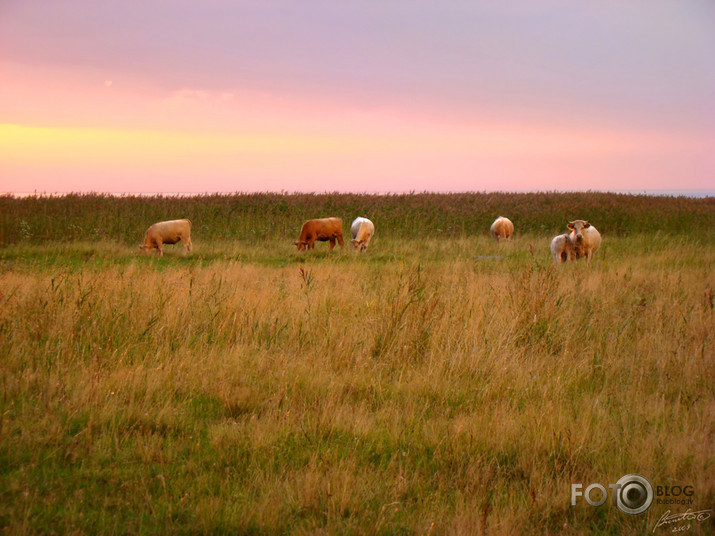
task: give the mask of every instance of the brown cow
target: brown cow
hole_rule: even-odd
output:
[[[191,232],[191,221],[186,219],[159,222],[150,226],[146,232],[144,245],[138,247],[145,252],[155,249],[159,251],[159,256],[163,256],[162,244],[175,244],[180,241],[183,243],[185,254],[192,251]]]
[[[308,249],[314,249],[314,245],[315,241],[330,241],[330,248],[331,252],[335,245],[336,240],[342,247],[344,243],[342,231],[342,218],[331,217],[330,218],[316,219],[307,221],[303,224],[300,236],[299,241],[295,243],[299,252]]]

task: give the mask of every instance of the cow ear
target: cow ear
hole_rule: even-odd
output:
[[[585,222],[585,225],[584,223],[583,228],[589,228],[591,226],[589,222]]]
[[[352,239],[349,241],[353,244],[356,244],[358,241],[356,239]]]
[[[567,226],[568,229],[573,230],[574,230],[574,224],[573,222],[569,222]]]

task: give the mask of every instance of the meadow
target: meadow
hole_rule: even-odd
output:
[[[78,195],[0,199],[0,527],[8,534],[662,534],[686,524],[654,527],[665,512],[685,512],[687,506],[655,504],[644,514],[629,516],[611,504],[571,506],[571,483],[615,483],[623,474],[641,473],[655,485],[692,485],[693,511],[714,507],[714,425],[715,200],[586,193],[482,194],[422,194],[400,195],[299,194],[206,195],[190,197]],[[345,230],[358,214],[374,220],[377,232],[366,255],[318,243],[314,252],[298,254],[293,245],[304,218],[342,216]],[[604,237],[594,261],[553,266],[548,243],[574,218],[590,219]],[[145,229],[156,220],[190,217],[195,252],[184,257],[181,246],[166,246],[164,258],[138,254]],[[515,221],[516,238],[498,245],[488,235],[489,225],[499,213]],[[713,518],[691,523],[687,534],[712,534]]]

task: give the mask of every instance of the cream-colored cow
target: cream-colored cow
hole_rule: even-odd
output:
[[[351,234],[352,238],[351,241],[356,251],[365,252],[375,231],[374,224],[369,219],[362,217],[358,217],[351,223]]]
[[[503,239],[509,240],[512,236],[514,232],[514,226],[512,222],[507,218],[502,216],[498,216],[492,224],[490,228],[490,232],[496,241]]]
[[[582,220],[574,220],[567,225],[568,229],[572,231],[569,235],[569,239],[572,249],[572,254],[575,259],[585,257],[589,263],[600,245],[602,240],[600,234],[595,227],[591,225],[588,221]]]
[[[550,247],[551,253],[554,259],[554,263],[561,263],[570,261],[574,258],[572,246],[568,234],[562,234],[553,238]]]
[[[155,249],[159,251],[159,256],[163,256],[162,244],[175,244],[180,241],[182,242],[185,254],[191,252],[192,248],[191,235],[191,221],[187,219],[181,219],[154,223],[146,232],[144,245],[139,248],[145,252]]]

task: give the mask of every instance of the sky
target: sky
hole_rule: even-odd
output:
[[[0,193],[125,192],[247,192],[264,191],[342,192],[601,190],[715,190],[715,3],[710,0],[409,0],[122,0],[0,0]]]

